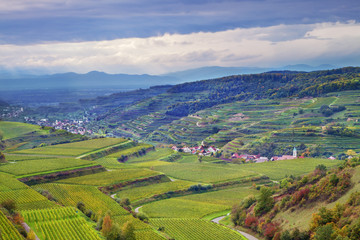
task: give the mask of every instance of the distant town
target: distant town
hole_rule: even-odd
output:
[[[239,161],[243,163],[260,163],[264,162],[273,161],[287,160],[299,158],[304,158],[304,156],[298,156],[297,154],[297,150],[294,146],[293,150],[293,154],[291,155],[286,155],[274,156],[269,159],[269,158],[264,156],[258,155],[242,154],[234,153],[231,155],[231,159],[226,159],[228,160],[235,161]],[[205,156],[209,156],[220,157],[221,155],[221,151],[220,149],[213,146],[206,146],[203,141],[200,146],[190,147],[184,146],[186,147],[181,147],[173,146],[171,147],[174,151],[195,154],[193,155]],[[327,159],[332,159],[332,160],[336,159],[335,157],[331,156]]]

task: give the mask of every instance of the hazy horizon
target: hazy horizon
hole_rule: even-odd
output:
[[[38,0],[32,1],[18,0],[13,2],[0,1],[0,69],[26,69],[40,73],[58,73],[69,72],[86,73],[94,70],[109,73],[142,74],[151,74],[155,75],[208,66],[235,67],[258,67],[265,68],[290,65],[303,64],[314,66],[328,64],[339,66],[360,66],[360,17],[358,13],[360,9],[358,1],[298,1],[272,0],[246,1],[213,1],[209,0],[189,1],[185,0],[168,2],[163,0],[151,1],[120,1],[106,0],[101,2],[90,0],[71,1],[51,0]]]

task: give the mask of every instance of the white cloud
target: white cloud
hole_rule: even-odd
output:
[[[276,66],[301,63],[319,64],[324,63],[343,65],[339,60],[343,61],[348,57],[360,56],[360,23],[353,22],[343,23],[328,23],[293,25],[281,25],[259,28],[236,29],[219,32],[201,32],[189,34],[168,34],[146,38],[132,38],[93,42],[63,43],[51,43],[32,45],[0,45],[0,65],[8,67],[22,67],[33,68],[44,67],[54,72],[67,71],[87,72],[93,70],[99,70],[114,73],[124,72],[129,73],[148,73],[155,74],[204,66]],[[359,65],[360,62],[354,62],[353,65]]]

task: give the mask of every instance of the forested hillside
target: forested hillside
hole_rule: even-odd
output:
[[[266,154],[284,154],[291,149],[288,145],[295,145],[299,148],[312,150],[313,156],[339,154],[348,149],[357,149],[359,131],[357,121],[360,115],[358,103],[360,84],[360,68],[349,67],[339,69],[310,72],[299,72],[283,71],[244,75],[237,75],[170,86],[160,86],[91,99],[85,99],[73,104],[65,104],[58,107],[50,107],[27,110],[16,119],[21,120],[25,115],[33,119],[41,119],[47,116],[48,122],[40,124],[51,124],[58,120],[70,119],[87,120],[82,125],[97,135],[108,136],[129,137],[154,143],[166,143],[194,145],[204,140],[219,147],[230,153],[241,151],[260,154],[262,149],[275,150]],[[334,146],[338,136],[343,137],[342,146]]]

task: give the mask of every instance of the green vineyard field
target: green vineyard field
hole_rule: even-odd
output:
[[[12,174],[17,176],[26,175],[51,171],[64,170],[72,168],[85,167],[89,166],[96,165],[96,163],[89,162],[89,161],[71,158],[53,158],[51,159],[43,159],[37,160],[21,161],[0,166],[0,171]]]
[[[12,224],[0,210],[0,238],[6,240],[4,239],[18,240],[22,240],[23,238]]]
[[[100,215],[105,214],[109,209],[114,216],[121,215],[128,215],[129,213],[124,209],[121,206],[108,196],[99,191],[98,189],[92,186],[87,186],[64,184],[54,184],[43,184],[32,186],[36,189],[43,189],[47,190],[62,204],[66,206],[71,206],[76,207],[78,202],[83,202],[87,209],[91,209],[95,213]]]
[[[145,169],[120,169],[116,170],[98,173],[90,175],[83,176],[72,178],[61,180],[57,182],[62,183],[77,184],[84,185],[99,186],[103,186],[115,184],[121,182],[133,180],[135,179],[148,177],[158,175],[160,174],[157,172]]]
[[[247,240],[242,235],[228,228],[219,225],[215,223],[203,220],[195,219],[180,219],[177,218],[173,219],[152,219],[150,223],[157,228],[163,227],[165,232],[166,233],[175,239],[180,240],[220,240]]]
[[[95,230],[88,224],[84,218],[77,214],[74,208],[70,207],[66,207],[64,208],[50,209],[40,210],[36,210],[22,211],[22,215],[29,226],[34,230],[38,237],[42,239],[61,240],[59,239],[76,240],[100,240],[101,238]]]

